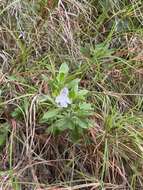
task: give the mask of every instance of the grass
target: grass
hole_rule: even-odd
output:
[[[129,189],[134,190],[143,188],[143,118],[142,114],[143,110],[143,50],[143,5],[141,0],[109,0],[90,0],[86,1],[70,0],[53,1],[41,0],[9,0],[0,2],[0,109],[0,186],[2,190],[47,190],[108,189]],[[70,77],[65,80],[68,82],[73,79],[80,78],[79,90],[89,90],[87,102],[91,104],[94,110],[88,119],[92,120],[92,127],[84,131],[78,140],[71,138],[70,130],[65,130],[61,133],[57,135],[47,133],[50,123],[41,123],[41,116],[52,108],[51,103],[52,99],[49,99],[52,93],[52,88],[56,88],[56,79],[60,66],[64,63],[68,64]],[[47,98],[39,102],[40,96]],[[80,126],[83,126],[83,122],[80,122]]]

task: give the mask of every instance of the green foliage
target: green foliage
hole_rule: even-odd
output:
[[[84,89],[79,89],[79,85],[80,79],[76,78],[71,80],[68,79],[72,78],[70,74],[67,72],[69,72],[69,68],[67,64],[65,63],[63,64],[62,64],[56,77],[50,81],[52,95],[52,99],[55,100],[56,98],[64,87],[68,88],[69,92],[69,99],[71,100],[71,104],[70,106],[69,104],[67,108],[60,107],[55,103],[53,104],[51,103],[48,108],[48,111],[42,114],[40,121],[42,123],[48,123],[49,128],[48,126],[47,132],[54,133],[54,134],[67,130],[74,136],[77,133],[83,134],[84,130],[85,130],[92,126],[91,120],[88,117],[92,115],[93,111],[91,104],[86,102],[86,98],[88,94],[88,91]],[[41,98],[40,98],[40,103],[47,101]]]
[[[103,61],[103,59],[108,58],[111,56],[114,51],[111,49],[109,49],[108,45],[105,43],[101,43],[99,44],[98,44],[94,47],[96,48],[91,48],[91,54],[93,58],[94,61]]]

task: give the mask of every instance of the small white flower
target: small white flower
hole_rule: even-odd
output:
[[[71,104],[71,101],[68,96],[69,94],[68,88],[64,87],[66,88],[64,88],[60,91],[60,95],[56,97],[55,101],[58,105],[58,106],[63,108],[66,107],[64,108],[68,107],[68,104]]]

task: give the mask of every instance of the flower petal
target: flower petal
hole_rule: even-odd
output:
[[[58,105],[60,107],[67,107],[69,103],[70,104],[71,104],[71,100],[69,99],[68,94],[69,93],[67,88],[66,87],[62,89],[59,96],[56,97],[55,101]]]

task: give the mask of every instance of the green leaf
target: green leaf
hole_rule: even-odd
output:
[[[65,74],[63,73],[59,73],[61,74],[58,74],[57,78],[56,78],[58,82],[64,82],[65,78]]]
[[[58,120],[53,124],[51,125],[53,126],[48,127],[47,132],[51,132],[49,133],[53,132],[53,133],[58,130],[58,131],[62,131],[61,132],[67,129],[73,130],[74,128],[74,124],[70,118],[68,117],[64,117]]]
[[[46,102],[46,101],[51,103],[54,104],[55,104],[55,101],[48,95],[41,95],[40,97],[39,95],[38,101],[39,99],[39,103]]]
[[[79,96],[83,96],[87,95],[88,91],[88,90],[83,89],[85,90],[80,90],[78,93]]]
[[[69,94],[69,96],[72,100],[76,99],[77,94],[76,94],[74,90],[71,90]]]
[[[65,80],[65,77],[68,75],[69,69],[68,65],[65,63],[64,63],[60,66],[59,73],[56,78],[59,84],[60,83],[59,85],[61,85],[62,82],[63,84]]]
[[[93,110],[93,107],[92,109],[91,104],[87,103],[83,103],[79,105],[79,107],[81,110],[85,110],[85,111],[89,110]]]
[[[60,74],[63,73],[66,75],[68,74],[69,70],[69,68],[67,64],[65,63],[63,63],[60,67],[59,72]]]
[[[78,79],[75,79],[69,82],[67,86],[69,86],[67,87],[73,89],[77,88],[78,91],[78,85],[80,81],[80,79],[76,78]]]
[[[59,130],[62,131],[66,130],[67,128],[66,121],[63,117],[63,119],[58,120],[56,124],[56,128],[57,126]]]
[[[87,117],[93,115],[93,114],[92,110],[82,110],[78,111],[78,115],[77,113],[78,117]]]
[[[45,113],[44,114],[41,120],[41,122],[44,122],[49,120],[53,118],[54,117],[55,117],[59,114],[59,110],[58,109],[54,109],[54,110],[49,111]]]
[[[78,95],[77,98],[79,99],[84,100],[86,95],[87,95],[88,91],[89,90],[82,90],[78,91]]]
[[[65,129],[69,129],[73,130],[74,128],[74,124],[71,119],[71,118],[68,117],[64,119],[65,121],[63,126],[61,127]]]
[[[97,59],[100,60],[104,58],[110,57],[112,55],[113,51],[113,50],[108,48],[108,45],[103,42],[104,43],[97,44],[95,48],[93,48],[95,49],[91,48],[91,53],[93,57],[93,61],[95,59],[96,61]]]
[[[80,119],[78,118],[76,118],[77,125],[82,128],[85,129],[89,128],[88,122]]]
[[[57,126],[59,130],[62,131],[66,130],[67,129],[73,129],[73,124],[71,120],[69,119],[71,118],[66,117],[64,118],[63,118],[57,121],[56,124],[56,128]]]

